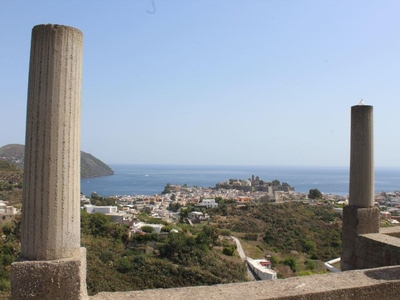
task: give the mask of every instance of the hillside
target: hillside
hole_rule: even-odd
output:
[[[81,151],[81,178],[88,178],[104,176],[113,175],[114,171],[110,167],[100,160],[92,155],[88,153]],[[17,166],[21,169],[23,169],[24,159],[24,145],[16,144],[10,144],[0,148],[0,158],[9,162]]]
[[[92,155],[88,153],[81,151],[81,178],[88,178],[104,176],[112,175],[115,173],[114,172],[110,167],[100,160]]]
[[[293,251],[305,253],[312,259],[324,261],[341,256],[341,221],[338,215],[331,206],[312,206],[297,202],[288,202],[280,204],[271,204],[251,205],[240,208],[234,208],[237,206],[220,206],[217,211],[208,211],[209,214],[213,215],[213,220],[219,228],[226,228],[241,235],[244,239],[253,240],[261,242],[264,249],[284,251],[287,252]]]
[[[90,215],[81,210],[81,245],[87,249],[87,287],[90,295],[103,291],[120,291],[216,284],[247,281],[246,271],[237,253],[232,256],[225,254],[224,249],[232,246],[228,236],[233,235],[239,237],[246,253],[249,257],[258,258],[268,257],[278,274],[278,278],[285,278],[325,272],[322,261],[340,256],[341,248],[340,234],[341,224],[337,214],[330,206],[312,206],[297,202],[277,204],[253,204],[246,206],[229,205],[221,208],[206,211],[214,216],[209,224],[198,224],[191,226],[182,223],[165,225],[164,232],[176,228],[179,232],[161,236],[152,232],[145,235],[135,234],[130,238],[126,237],[127,227],[111,222],[107,216],[98,213]],[[6,270],[19,253],[20,223],[17,221],[7,225],[0,225],[0,234],[5,235],[6,239],[0,240],[0,260]],[[0,273],[0,296],[9,294],[9,272]],[[141,214],[140,219],[146,222],[163,222]]]
[[[21,202],[22,196],[22,192],[23,174],[22,170],[17,167],[11,163],[7,161],[0,159],[0,200],[8,201],[10,205],[14,205]]]
[[[1,159],[5,160],[15,165],[22,170],[23,170],[24,162],[24,153],[25,149],[24,145],[18,144],[9,144],[0,148],[0,159]]]

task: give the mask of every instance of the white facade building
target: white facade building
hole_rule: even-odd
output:
[[[155,233],[160,233],[163,226],[165,225],[159,224],[150,224],[142,222],[138,222],[138,223],[133,224],[131,228],[131,232],[135,232],[139,230],[141,230],[142,227],[147,226],[151,227],[153,228]]]
[[[87,213],[93,214],[99,212],[97,213],[109,214],[113,213],[117,213],[118,209],[118,207],[116,206],[96,206],[91,204],[87,204],[83,206]]]
[[[271,269],[271,264],[268,260],[262,259],[252,259],[248,257],[247,258],[247,262],[252,271],[262,280],[270,280],[277,279],[277,275],[276,272]]]
[[[200,203],[195,206],[200,206],[208,208],[216,208],[218,207],[218,203],[215,202],[215,199],[205,199]]]

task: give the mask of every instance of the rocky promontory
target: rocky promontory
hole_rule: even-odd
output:
[[[97,158],[90,154],[85,152],[81,151],[81,178],[89,178],[113,175],[114,171],[106,164]],[[24,166],[24,158],[25,146],[20,144],[10,144],[4,146],[0,148],[0,158],[9,162],[13,164],[22,170]]]

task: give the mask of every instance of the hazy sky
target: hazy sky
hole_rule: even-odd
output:
[[[0,146],[11,143],[24,143],[31,28],[37,24],[52,23],[76,27],[84,33],[82,109],[82,150],[91,153],[107,163],[202,164],[247,165],[347,166],[349,162],[350,120],[350,107],[363,99],[365,103],[374,106],[375,136],[375,165],[400,167],[399,139],[400,88],[400,1],[310,1],[180,0],[72,1],[0,0]]]

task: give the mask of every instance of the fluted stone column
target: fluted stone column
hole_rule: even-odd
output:
[[[22,210],[22,229],[21,252],[19,261],[13,264],[11,272],[12,299],[86,299],[86,256],[85,249],[80,247],[80,120],[83,34],[78,30],[71,27],[50,24],[34,26],[32,32],[28,95],[25,154],[23,205]]]
[[[380,214],[379,209],[374,207],[374,158],[373,154],[374,150],[373,137],[373,107],[365,105],[356,105],[351,108],[351,139],[350,162],[349,206],[344,207],[343,214],[342,243],[343,250],[341,260],[341,270],[347,270],[358,269],[361,264],[359,261],[359,251],[364,251],[357,246],[357,239],[360,234],[375,233],[379,233],[379,220]]]

